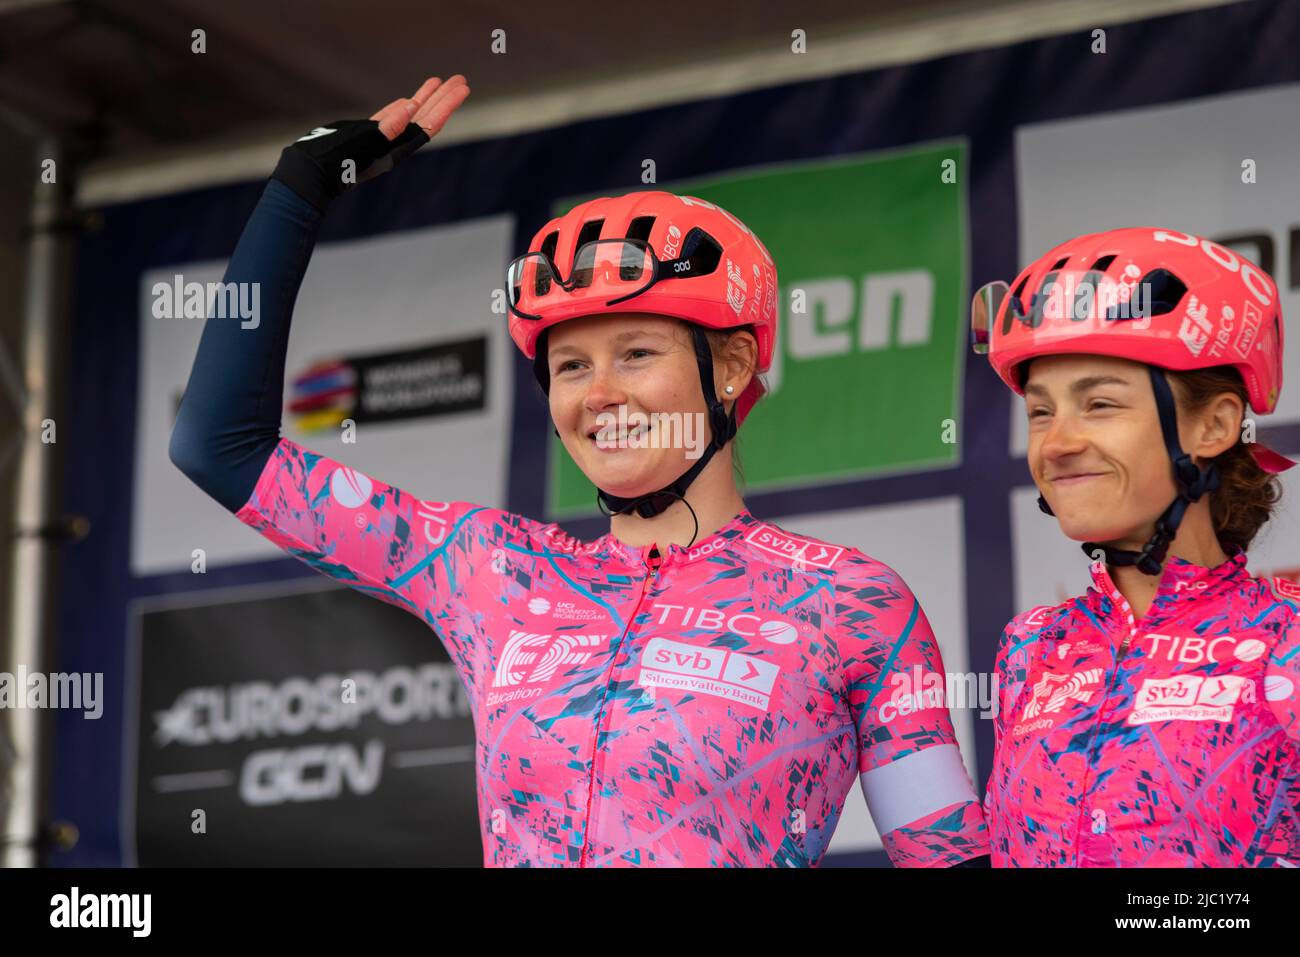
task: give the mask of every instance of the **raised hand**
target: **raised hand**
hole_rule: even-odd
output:
[[[371,120],[378,121],[380,130],[390,140],[394,139],[411,123],[416,123],[431,139],[443,126],[447,120],[466,99],[471,92],[464,75],[456,74],[444,82],[439,77],[429,77],[424,82],[412,97],[396,99],[371,116]]]
[[[458,73],[445,82],[435,76],[427,79],[412,97],[395,100],[366,120],[339,120],[317,128],[286,147],[272,177],[284,183],[323,212],[334,198],[357,185],[384,173],[422,146],[438,132],[470,93],[466,79]]]

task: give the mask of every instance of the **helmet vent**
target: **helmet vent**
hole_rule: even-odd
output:
[[[555,251],[557,247],[559,234],[558,229],[548,234],[544,239],[539,248],[541,253],[553,262]]]
[[[545,295],[550,292],[552,280],[548,270],[536,270],[533,294],[539,297]],[[554,256],[560,232],[556,230],[548,234],[541,243],[539,250],[549,262],[554,263]]]
[[[642,241],[648,241],[656,219],[654,216],[644,216],[633,219],[628,228],[627,238]]]
[[[1100,258],[1090,267],[1090,271],[1102,274],[1104,274],[1116,258],[1116,255],[1110,254]]]
[[[721,246],[703,229],[697,226],[692,228],[687,234],[682,244],[680,256],[690,261],[690,271],[679,275],[691,277],[712,274],[721,260],[722,251]]]
[[[574,250],[575,256],[575,263],[577,251],[581,249],[584,244],[599,239],[601,230],[604,223],[604,219],[598,219],[589,221],[583,224],[576,241]]]
[[[1148,297],[1149,315],[1154,316],[1166,314],[1174,310],[1187,292],[1187,287],[1176,275],[1165,269],[1157,269],[1146,274],[1141,281],[1144,297]]]
[[[1065,266],[1069,260],[1068,256],[1059,259],[1050,269],[1049,272],[1056,272]]]

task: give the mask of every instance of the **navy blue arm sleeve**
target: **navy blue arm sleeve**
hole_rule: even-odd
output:
[[[257,324],[238,318],[208,317],[169,443],[169,458],[191,481],[233,513],[246,504],[280,436],[286,353],[294,303],[313,250],[322,213],[284,184],[270,179],[231,256],[223,282],[259,284]]]

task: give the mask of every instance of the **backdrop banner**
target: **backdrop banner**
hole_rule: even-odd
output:
[[[1003,626],[1019,610],[1080,592],[1088,561],[1033,504],[1021,405],[964,342],[971,289],[1016,274],[1027,259],[1072,234],[1119,226],[1157,224],[1214,237],[1274,270],[1292,323],[1300,312],[1300,4],[1261,0],[1110,27],[1101,53],[1090,31],[427,150],[337,201],[327,215],[297,305],[284,400],[286,436],[426,499],[473,501],[559,522],[583,538],[604,532],[591,488],[555,441],[530,365],[510,346],[502,302],[505,266],[548,219],[587,197],[657,187],[718,202],[761,235],[779,265],[781,330],[770,389],[738,437],[750,510],[790,529],[856,547],[902,572],[933,621],[949,671],[990,673]],[[103,718],[58,713],[51,812],[81,828],[79,845],[52,858],[56,865],[181,864],[471,864],[479,862],[471,711],[434,632],[407,613],[335,587],[275,549],[194,487],[166,458],[170,432],[204,319],[159,317],[158,302],[178,282],[217,280],[265,183],[253,181],[101,208],[102,226],[78,240],[61,508],[90,519],[91,535],[61,552],[58,670],[104,674]],[[826,863],[888,864],[859,792],[852,792]],[[1253,570],[1300,579],[1300,509],[1288,503],[1252,554]],[[1300,350],[1291,349],[1281,409],[1260,423],[1260,438],[1287,454],[1300,452]],[[990,769],[993,727],[972,708],[952,714],[977,789]],[[335,707],[348,689],[366,704],[345,716]]]

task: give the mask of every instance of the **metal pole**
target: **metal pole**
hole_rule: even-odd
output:
[[[33,196],[26,273],[21,374],[23,401],[21,412],[22,434],[12,526],[13,569],[11,614],[8,643],[2,648],[5,671],[16,679],[22,665],[27,673],[48,673],[46,596],[52,541],[44,535],[19,533],[48,526],[54,446],[42,441],[42,421],[53,416],[55,370],[52,337],[59,316],[58,277],[61,244],[65,242],[56,226],[64,214],[67,192],[62,150],[57,140],[49,137],[37,140],[36,165],[47,159],[54,159],[57,183],[45,183],[37,174]],[[8,737],[11,749],[0,748],[0,756],[8,758],[7,787],[0,788],[0,850],[4,867],[37,867],[44,795],[46,726],[50,716],[43,710],[18,707],[0,709],[0,738]],[[14,688],[25,699],[27,688]]]

